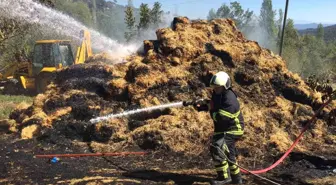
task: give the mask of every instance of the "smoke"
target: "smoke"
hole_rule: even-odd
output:
[[[135,36],[135,39],[129,43],[132,45],[134,45],[138,46],[139,50],[137,51],[142,52],[143,52],[143,41],[146,40],[156,40],[157,38],[156,31],[161,28],[165,28],[170,27],[174,17],[170,14],[163,14],[162,17],[160,24],[156,27],[151,26],[150,28],[145,30],[141,30],[140,34]]]
[[[260,46],[271,50],[274,51],[277,49],[276,41],[273,39],[272,38],[264,27],[259,26],[259,21],[257,16],[254,16],[249,24],[250,25],[244,26],[246,27],[241,28],[241,30],[247,39],[257,41]]]

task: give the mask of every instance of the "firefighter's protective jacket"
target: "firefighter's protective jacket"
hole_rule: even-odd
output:
[[[234,93],[232,89],[227,89],[229,90],[225,90],[222,94],[216,95],[218,94],[213,93],[212,96],[210,103],[210,112],[211,116],[214,121],[214,132],[217,133],[225,132],[226,133],[236,135],[242,135],[244,131],[244,120],[242,114],[240,110],[240,105],[237,98],[236,94]]]

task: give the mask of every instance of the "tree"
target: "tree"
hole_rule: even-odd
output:
[[[148,6],[148,4],[146,4],[142,3],[140,6],[140,21],[138,27],[139,32],[143,30],[145,30],[149,28],[150,22],[150,10]]]
[[[273,10],[272,4],[272,0],[263,0],[262,7],[261,7],[259,24],[262,29],[264,29],[267,35],[269,42],[267,46],[265,47],[272,49],[276,49],[275,46],[275,40],[277,31],[276,27],[275,22],[276,11]]]
[[[207,18],[208,20],[212,20],[217,18],[216,12],[215,9],[212,8],[209,12]]]
[[[73,17],[84,24],[84,25],[91,26],[92,26],[93,22],[92,15],[87,3],[82,2],[78,1],[79,2],[65,1],[55,1],[55,8]]]
[[[317,28],[317,37],[319,40],[323,40],[324,38],[324,28],[322,24],[319,24]]]
[[[280,46],[282,31],[282,26],[284,17],[283,19],[283,13],[282,9],[279,9],[279,17],[277,21],[276,20],[277,32],[278,32],[277,37],[277,45]]]
[[[162,23],[162,19],[163,11],[161,9],[161,4],[159,2],[155,2],[153,7],[151,11],[150,12],[150,23],[155,27],[153,28],[158,28],[160,23]]]
[[[216,13],[217,17],[222,18],[232,18],[231,11],[230,7],[225,4],[224,4],[219,8],[218,9]]]
[[[244,27],[248,25],[252,18],[253,12],[248,9],[245,12],[239,2],[235,1],[230,3],[230,7],[225,4],[224,4],[218,9],[216,13],[214,9],[212,9],[209,11],[208,20],[211,20],[215,18],[230,18],[234,20],[238,28],[242,29]]]
[[[323,67],[322,65],[323,61],[320,54],[321,50],[319,49],[321,49],[319,45],[315,36],[311,35],[305,35],[303,38],[303,50],[304,48],[306,52],[305,55],[307,56],[305,61],[302,62],[302,69],[301,74],[306,77],[307,77],[311,75],[319,75],[317,74],[319,71],[323,71],[322,68]]]
[[[94,27],[97,28],[97,7],[96,0],[92,0],[93,7],[92,8],[93,23]]]
[[[290,19],[288,19],[285,30],[284,45],[283,56],[284,58],[287,62],[288,68],[292,70],[292,71],[299,72],[301,67],[299,59],[300,58],[299,55],[299,35],[297,31],[294,26],[294,21]]]
[[[133,14],[133,8],[131,6],[127,6],[126,10],[125,11],[125,22],[127,26],[127,29],[129,30],[126,31],[124,37],[125,35],[126,42],[130,42],[133,38],[135,35],[135,29],[134,31],[135,25],[135,18]]]

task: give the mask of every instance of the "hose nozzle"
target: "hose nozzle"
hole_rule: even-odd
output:
[[[183,101],[183,106],[189,106],[194,104],[196,102],[192,101]]]

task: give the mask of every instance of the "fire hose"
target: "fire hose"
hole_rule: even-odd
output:
[[[243,168],[240,170],[244,173],[248,173],[257,174],[265,173],[270,170],[274,168],[280,164],[291,152],[298,143],[304,134],[307,129],[308,129],[310,125],[316,121],[317,117],[323,109],[325,107],[334,100],[336,96],[336,92],[335,91],[330,94],[330,98],[324,103],[321,106],[314,114],[312,118],[308,121],[306,125],[304,126],[299,135],[290,147],[283,155],[282,157],[273,164],[270,166],[264,169],[250,171]],[[198,103],[203,103],[207,100],[201,99],[199,100],[187,102],[183,102],[183,105],[186,106],[192,105],[195,106],[199,106]]]
[[[229,163],[234,164],[240,168],[243,173],[250,174],[268,182],[276,185],[280,185],[280,184],[271,180],[266,178],[259,175],[258,174],[266,173],[268,171],[274,168],[280,164],[291,152],[298,143],[302,137],[303,135],[309,127],[312,124],[316,121],[317,117],[319,114],[323,109],[325,107],[334,99],[332,98],[331,97],[328,101],[323,104],[322,105],[315,113],[313,116],[307,123],[301,131],[299,135],[290,147],[285,153],[282,157],[273,164],[265,169],[255,170],[252,171],[247,169],[228,159],[228,158],[222,150],[217,146],[212,145],[212,146],[217,148],[226,159]]]
[[[316,121],[317,117],[319,114],[323,109],[326,106],[334,99],[330,98],[328,101],[323,104],[322,105],[315,113],[313,116],[307,123],[301,131],[299,135],[290,147],[283,155],[282,157],[273,164],[270,166],[264,169],[250,171],[242,169],[243,174],[244,173],[248,173],[249,172],[255,174],[259,174],[264,173],[274,168],[280,164],[291,152],[298,143],[307,129],[308,129],[310,125]]]
[[[246,169],[240,165],[239,165],[236,163],[230,160],[224,152],[219,147],[212,144],[210,145],[218,149],[223,156],[225,156],[226,159],[229,163],[234,164],[237,166],[243,171],[243,170],[247,172],[248,173],[252,174],[252,175],[264,180],[276,185],[280,185],[280,184],[271,180],[261,176],[257,174],[253,173],[250,171]]]

